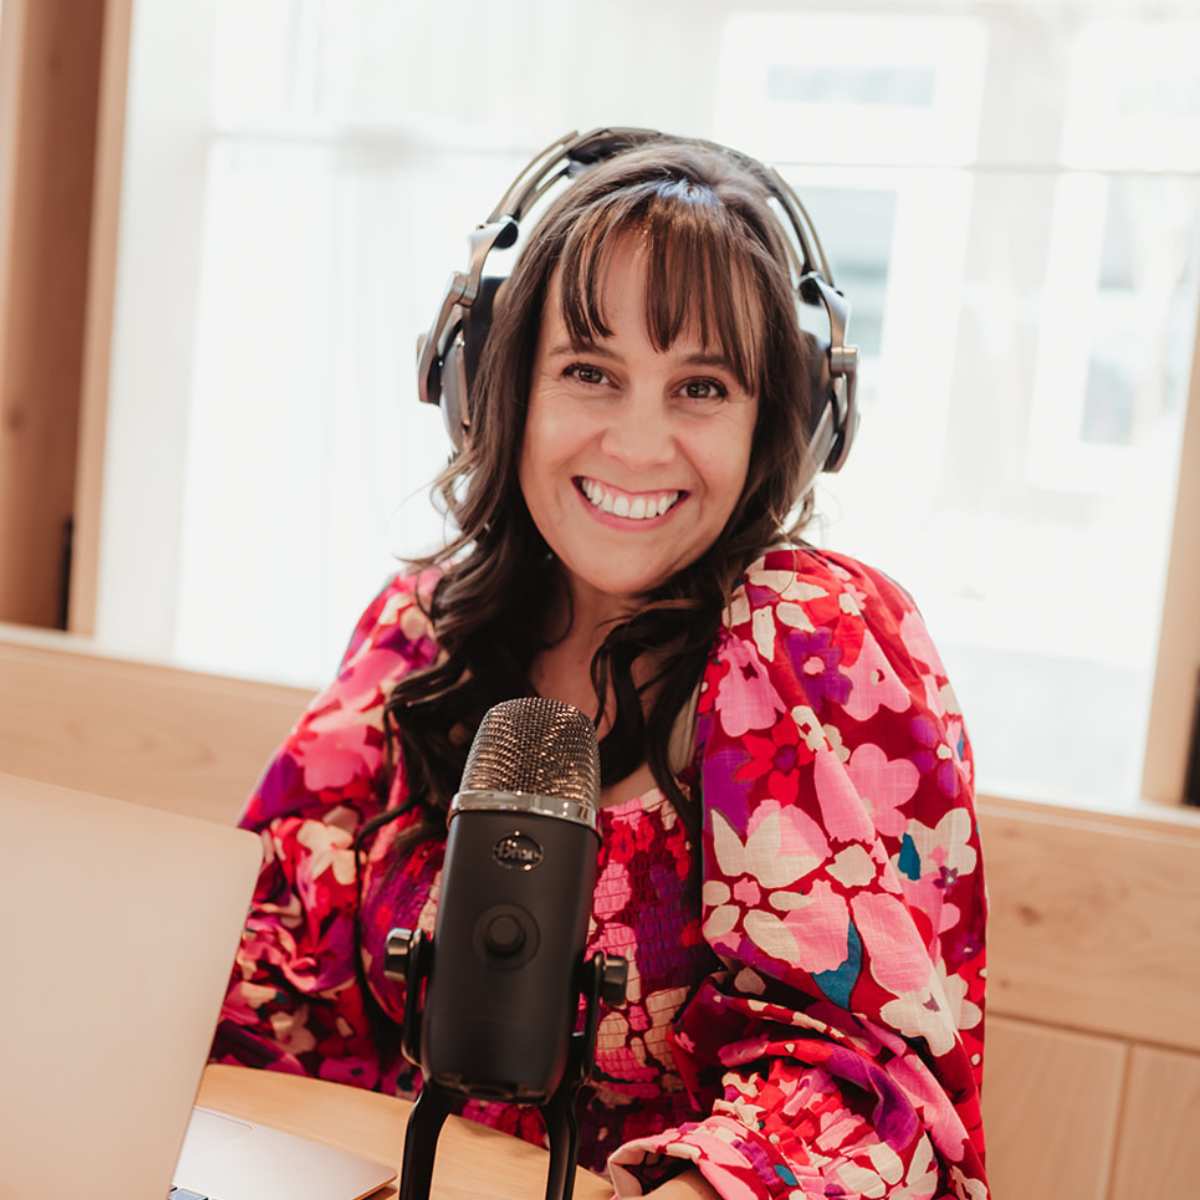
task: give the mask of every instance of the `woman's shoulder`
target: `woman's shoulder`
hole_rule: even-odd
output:
[[[435,662],[439,654],[427,609],[436,577],[423,573],[390,575],[359,616],[334,679],[311,699],[268,766],[240,819],[244,827],[259,828],[276,818],[288,816],[326,821],[330,812],[341,812],[346,805],[361,809],[370,794],[369,782],[383,762],[383,707],[391,689],[406,674]]]
[[[374,650],[383,649],[413,660],[413,665],[423,665],[431,659],[437,645],[429,612],[434,590],[442,573],[436,569],[419,570],[391,574],[358,618],[340,661],[339,675],[345,673],[364,655]]]
[[[834,677],[830,700],[837,698],[849,714],[859,719],[878,707],[865,701],[886,683],[896,694],[882,701],[895,711],[907,708],[910,699],[939,714],[957,713],[958,706],[940,656],[912,594],[887,573],[848,554],[802,545],[771,548],[747,567],[725,613],[723,636],[730,643],[722,657],[752,657],[745,670],[763,669],[769,681],[785,674],[812,691],[827,674]]]
[[[725,626],[731,629],[754,620],[755,614],[770,609],[785,623],[793,619],[800,628],[811,622],[825,625],[847,618],[860,618],[874,626],[888,627],[921,622],[920,612],[910,592],[884,571],[847,554],[803,544],[769,548],[746,568],[725,615]]]

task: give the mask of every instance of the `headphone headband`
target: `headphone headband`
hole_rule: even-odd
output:
[[[417,338],[418,395],[421,402],[439,405],[455,450],[461,450],[470,427],[470,388],[490,325],[493,300],[506,275],[484,275],[491,250],[509,248],[516,243],[521,222],[551,188],[563,180],[571,181],[595,165],[622,152],[657,141],[670,142],[676,140],[650,128],[602,127],[581,135],[573,131],[549,144],[523,168],[486,220],[469,234],[470,260],[466,272],[453,272],[430,332]],[[735,159],[755,175],[783,212],[782,228],[792,233],[784,238],[799,311],[802,304],[823,309],[831,331],[827,344],[814,338],[820,348],[808,472],[801,494],[820,471],[835,473],[844,465],[861,419],[855,399],[859,348],[845,343],[851,309],[842,291],[836,287],[816,230],[800,199],[777,171],[740,152],[714,142],[689,139]]]

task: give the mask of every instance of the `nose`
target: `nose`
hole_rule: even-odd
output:
[[[672,463],[676,455],[675,432],[667,405],[659,395],[629,393],[620,404],[614,406],[600,442],[600,449],[631,473],[649,471]]]

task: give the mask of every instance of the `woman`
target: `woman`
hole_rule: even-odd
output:
[[[550,205],[506,285],[473,387],[471,438],[439,483],[461,534],[412,575],[393,578],[360,617],[334,684],[314,701],[269,766],[241,821],[264,834],[265,862],[214,1045],[214,1057],[409,1094],[418,1083],[396,1047],[404,994],[382,974],[383,941],[393,925],[433,929],[447,809],[481,714],[499,700],[538,692],[595,714],[602,758],[601,852],[588,946],[630,959],[628,1002],[603,1011],[595,1085],[581,1111],[580,1164],[609,1172],[621,1196],[986,1198],[980,1117],[986,900],[972,801],[972,754],[951,686],[911,596],[879,571],[799,539],[813,502],[799,487],[806,461],[811,348],[798,323],[784,252],[759,179],[743,160],[702,144],[670,138],[597,165]],[[537,1112],[470,1101],[463,1115],[542,1141]]]

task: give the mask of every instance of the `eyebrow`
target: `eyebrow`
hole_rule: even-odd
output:
[[[549,351],[549,357],[564,356],[583,353],[618,361],[620,356],[591,341],[579,344],[561,343]],[[709,354],[698,352],[686,356],[679,361],[684,365],[709,366],[721,367],[733,373],[734,369],[728,358],[721,354]]]

